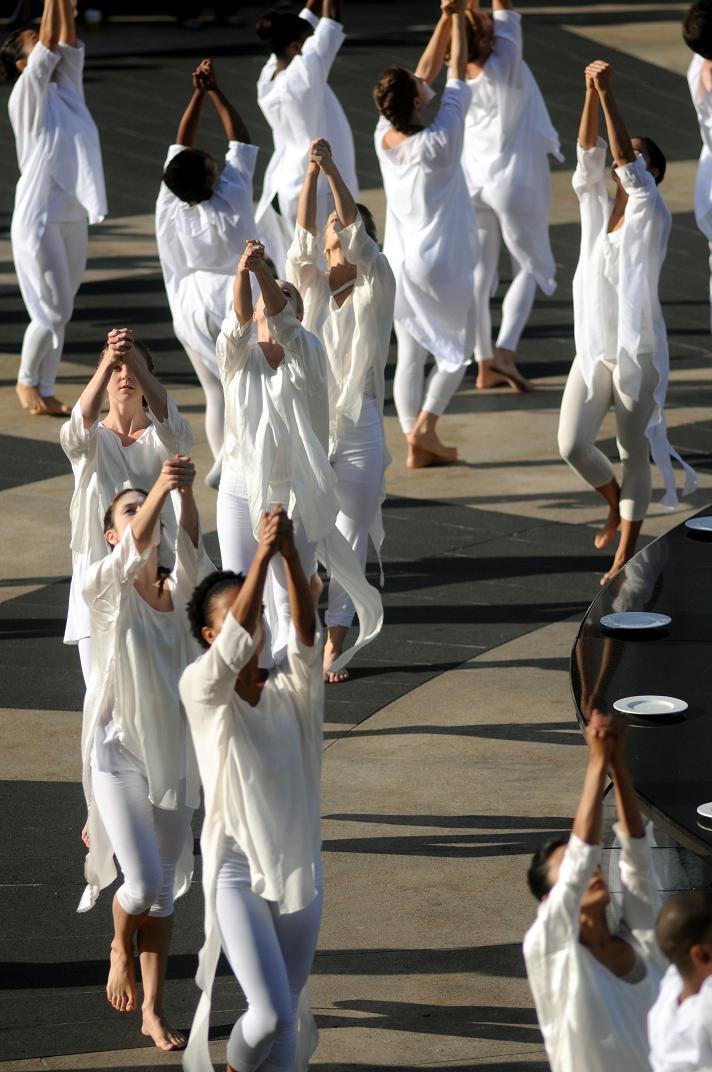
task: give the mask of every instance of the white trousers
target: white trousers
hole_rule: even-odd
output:
[[[224,438],[224,394],[221,382],[218,375],[206,362],[198,352],[179,339],[192,365],[204,393],[206,405],[205,416],[205,425],[206,437],[213,457],[216,461],[221,458]]]
[[[337,493],[341,507],[335,523],[355,552],[363,569],[366,564],[369,535],[380,500],[384,467],[385,443],[382,420],[375,399],[365,396],[358,422],[344,420],[331,462],[338,480]],[[355,612],[353,604],[340,582],[330,579],[326,620],[328,626],[351,626]]]
[[[172,914],[175,867],[181,855],[192,816],[192,809],[184,804],[173,810],[155,807],[149,799],[147,777],[140,770],[124,769],[114,772],[100,771],[92,766],[92,794],[123,875],[123,882],[116,894],[122,908],[130,915],[138,915],[148,911],[152,917],[165,917]],[[181,797],[185,799],[185,785],[183,781]]]
[[[477,361],[489,360],[493,355],[490,303],[496,279],[502,238],[501,228],[497,214],[479,195],[473,198],[475,207],[480,247],[480,256],[475,269],[474,281],[475,285],[476,332],[475,355]],[[520,338],[532,310],[537,286],[534,276],[523,268],[510,252],[513,278],[502,302],[502,320],[497,340],[496,347],[516,352]]]
[[[85,218],[78,221],[59,223],[48,222],[37,253],[34,271],[42,278],[41,289],[44,309],[57,337],[57,345],[53,345],[52,330],[31,319],[23,339],[18,383],[27,386],[36,386],[43,397],[54,394],[57,371],[62,355],[65,329],[72,316],[75,297],[81,283],[86,265],[88,245],[88,222]]]
[[[634,400],[620,390],[618,363],[600,361],[594,367],[592,397],[587,400],[587,389],[578,356],[573,362],[563,394],[558,434],[558,445],[561,456],[582,479],[596,489],[606,484],[615,476],[610,461],[595,445],[595,439],[603,420],[612,404],[615,412],[617,446],[622,465],[620,504],[620,514],[624,521],[641,521],[645,518],[651,495],[650,447],[645,431],[654,408],[654,394],[658,381],[658,374],[654,367],[651,353],[638,354],[642,373],[639,400]]]
[[[397,322],[394,326],[398,345],[396,369],[393,388],[394,401],[401,428],[406,435],[411,431],[421,410],[440,416],[444,413],[450,400],[462,381],[465,371],[465,366],[450,372],[439,370],[436,363],[424,385],[424,377],[428,351],[412,337],[404,327]]]
[[[235,571],[246,575],[256,554],[257,542],[254,537],[247,500],[219,489],[217,500],[217,528],[223,569]],[[270,590],[266,602],[274,606],[274,620],[268,621],[272,637],[272,654],[276,664],[286,656],[291,618],[285,570],[281,556],[275,555],[270,562],[269,581]],[[307,580],[315,570],[315,544],[309,542],[303,526],[298,518],[293,518],[295,542],[301,565]]]
[[[323,895],[320,887],[316,898],[302,910],[288,914],[280,914],[277,904],[266,900],[252,892],[242,856],[238,852],[234,864],[228,849],[219,867],[216,890],[216,909],[223,947],[238,983],[246,998],[248,1009],[235,1024],[228,1042],[227,1058],[231,1068],[244,1072],[292,1072],[297,1044],[297,1013],[300,994],[310,974],[320,928]]]

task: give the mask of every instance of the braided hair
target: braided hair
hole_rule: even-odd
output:
[[[375,104],[380,114],[390,123],[394,130],[407,135],[422,128],[412,125],[413,102],[419,93],[413,75],[403,67],[391,67],[381,73],[373,92]]]
[[[194,590],[187,608],[188,615],[193,635],[204,649],[209,647],[202,633],[203,628],[209,624],[213,612],[215,599],[226,590],[240,588],[245,580],[244,574],[229,570],[219,570],[210,574],[201,581]]]

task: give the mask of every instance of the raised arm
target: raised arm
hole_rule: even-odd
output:
[[[257,263],[257,250],[262,252],[263,248],[260,243],[254,240],[249,240],[246,244],[243,254],[239,262],[233,287],[233,307],[241,328],[252,319],[254,310],[251,285],[250,272]]]
[[[310,149],[309,159],[303,185],[300,193],[297,212],[297,224],[312,235],[317,235],[317,197],[318,179],[320,168],[318,160],[314,157],[314,147],[319,142],[312,142]]]
[[[164,461],[161,471],[155,483],[130,523],[133,537],[138,551],[142,552],[154,542],[162,508],[171,491],[191,486],[195,476],[195,468],[190,458],[177,456]]]
[[[236,620],[250,635],[254,636],[261,617],[264,590],[270,561],[278,549],[280,517],[275,512],[263,514],[260,524],[258,545],[255,556],[245,579],[231,607],[230,611]]]
[[[613,720],[595,711],[585,734],[588,747],[588,763],[582,793],[577,810],[573,826],[573,833],[584,842],[590,845],[600,844],[602,835],[603,813],[602,795],[606,781],[614,740],[612,725]]]
[[[183,482],[178,486],[181,502],[179,525],[188,535],[194,547],[198,548],[200,529],[199,514],[194,492],[195,467],[190,458],[177,454],[176,459],[186,463],[190,463],[190,469],[187,464],[184,471],[186,476],[192,474],[189,482]]]
[[[102,356],[94,374],[80,395],[79,401],[84,427],[88,428],[98,420],[106,395],[108,385],[117,363],[121,358],[109,347]]]
[[[598,136],[599,110],[599,100],[598,91],[595,84],[593,64],[585,68],[585,95],[578,133],[578,143],[583,150],[596,148]]]
[[[333,198],[336,212],[339,220],[344,227],[349,226],[355,222],[358,212],[355,200],[340,174],[331,154],[330,146],[324,139],[320,139],[312,144],[311,157],[317,159],[319,168],[325,173]]]
[[[623,834],[635,838],[643,838],[645,831],[644,825],[639,806],[632,784],[625,759],[625,743],[627,728],[625,721],[621,718],[617,727],[612,749],[611,758],[616,806],[619,825]]]
[[[77,47],[77,40],[75,10],[75,5],[74,0],[61,0],[59,16],[59,42],[73,47]]]
[[[179,123],[175,144],[179,145],[185,148],[194,148],[201,117],[206,91],[199,83],[195,71],[192,76],[194,89],[192,96]]]
[[[322,0],[321,11],[321,17],[332,19],[334,22],[342,23],[342,4],[341,0]]]
[[[453,0],[447,5],[452,11],[451,23],[452,27],[452,38],[449,71],[449,77],[464,81],[465,79],[468,56],[467,40],[464,13],[466,0]]]
[[[603,61],[595,61],[591,66],[593,79],[600,99],[606,124],[609,144],[614,162],[618,166],[631,163],[635,160],[635,151],[612,90],[612,67]]]
[[[437,77],[443,65],[451,32],[452,18],[449,10],[450,4],[443,0],[442,7],[443,11],[439,20],[421,57],[415,70],[416,75],[431,84]]]
[[[314,600],[307,580],[303,571],[294,540],[293,525],[281,506],[277,506],[272,516],[278,516],[279,532],[279,551],[284,561],[288,592],[291,618],[298,640],[307,647],[313,646],[316,632],[316,626]]]
[[[197,69],[194,76],[196,84],[208,94],[216,110],[224,129],[228,141],[237,141],[247,144],[252,144],[246,125],[237,111],[218,86],[213,61],[209,59],[204,59]]]
[[[265,259],[264,247],[260,246],[254,250],[251,259],[251,270],[254,274],[260,288],[264,302],[265,312],[268,317],[273,316],[282,311],[287,303],[287,299],[280,285],[271,272]]]
[[[39,31],[39,42],[50,51],[58,52],[57,46],[59,42],[63,7],[67,0],[45,0]]]
[[[110,352],[114,354],[114,358],[124,362],[132,375],[137,381],[144,397],[152,413],[162,422],[167,418],[168,414],[167,392],[163,386],[150,371],[142,354],[134,346],[134,335],[132,329],[126,328],[110,330],[107,340]]]

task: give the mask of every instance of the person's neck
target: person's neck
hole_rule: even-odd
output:
[[[269,365],[273,368],[277,368],[284,358],[284,349],[270,334],[268,325],[266,320],[259,320],[257,326],[257,341]]]
[[[710,973],[701,973],[694,970],[688,974],[684,974],[680,973],[683,984],[678,1000],[679,1005],[690,997],[694,996],[699,993],[703,984]]]
[[[107,415],[102,422],[107,428],[128,438],[149,426],[151,422],[139,398],[128,400],[124,403],[111,401]]]
[[[329,251],[328,259],[329,279],[330,289],[334,289],[348,281],[355,279],[357,272],[356,266],[350,263],[345,257],[341,249]]]
[[[580,926],[579,939],[582,945],[592,950],[601,950],[613,939],[607,921],[605,908],[598,910],[581,912],[579,922]]]

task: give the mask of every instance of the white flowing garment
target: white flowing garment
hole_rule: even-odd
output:
[[[307,165],[309,146],[312,140],[323,136],[330,143],[334,160],[349,190],[358,199],[358,185],[352,132],[342,106],[327,83],[330,69],[345,38],[342,25],[329,18],[318,18],[305,8],[299,16],[314,27],[314,32],[303,44],[301,54],[296,55],[285,69],[278,72],[276,55],[271,55],[261,72],[257,83],[258,103],[273,132],[274,152],[265,171],[262,194],[256,212],[258,232],[279,273],[283,276],[287,250],[291,242],[296,221],[297,207]],[[320,178],[318,192],[318,225],[324,227],[329,210],[329,191],[324,179]],[[274,197],[278,196],[279,214],[271,207]]]
[[[375,142],[387,200],[384,252],[396,278],[395,320],[422,346],[432,354],[441,370],[455,371],[471,360],[474,343],[474,270],[478,254],[476,222],[461,163],[465,120],[471,96],[466,82],[451,78],[447,83],[437,116],[427,127],[389,150],[383,147],[383,137],[391,126],[383,116],[376,125]]]
[[[171,617],[176,639],[172,668],[154,666],[151,632],[162,628],[160,612],[145,613],[146,606],[133,583],[150,556],[151,546],[139,553],[129,524],[116,548],[88,570],[82,590],[91,609],[92,669],[84,704],[82,731],[83,784],[88,813],[89,852],[85,864],[86,887],[77,911],[87,911],[95,904],[100,892],[117,877],[111,844],[92,797],[91,754],[97,726],[109,720],[121,746],[146,769],[150,799],[154,806],[174,810],[180,805],[180,780],[186,778],[185,803],[195,809],[199,803],[199,775],[177,687],[183,670],[195,658],[197,646],[192,637],[186,606],[197,583],[215,568],[200,543],[196,549],[185,530],[179,527],[175,548],[175,569],[165,583],[170,587],[174,610],[165,614]],[[175,897],[179,897],[189,888],[192,871],[192,834],[188,828],[184,848],[176,868]]]
[[[470,195],[479,194],[497,214],[507,248],[534,278],[545,294],[555,291],[555,265],[548,237],[548,221],[551,204],[551,181],[547,155],[562,161],[558,135],[552,124],[542,95],[531,71],[523,59],[521,17],[515,10],[494,11],[494,47],[480,76],[467,82],[472,95],[467,115],[462,162]]]
[[[90,635],[89,609],[82,594],[84,575],[91,564],[104,558],[107,546],[103,531],[104,515],[115,495],[125,488],[140,488],[148,492],[155,482],[165,460],[177,454],[189,455],[192,447],[192,433],[189,425],[180,415],[172,399],[167,395],[168,414],[164,422],[148,411],[152,423],[139,438],[126,447],[119,437],[98,420],[85,429],[79,401],[75,404],[70,418],[60,429],[60,443],[72,466],[75,486],[70,506],[72,569],[68,616],[64,642],[71,645]],[[174,492],[162,511],[166,555],[161,553],[162,564],[172,566],[180,509],[180,495]]]
[[[199,354],[216,375],[215,344],[222,323],[231,308],[236,267],[247,241],[256,237],[252,181],[258,150],[254,145],[231,141],[225,157],[225,163],[212,197],[202,203],[189,205],[177,197],[162,183],[156,205],[156,239],[175,333],[180,342]],[[163,170],[186,147],[173,144],[168,151]]]
[[[669,370],[667,334],[658,294],[659,279],[667,248],[672,218],[642,157],[615,170],[628,196],[620,238],[611,243],[607,231],[612,205],[606,183],[606,142],[599,137],[596,148],[586,150],[577,145],[578,162],[572,183],[581,207],[581,239],[580,256],[573,283],[575,345],[590,396],[594,365],[603,359],[619,364],[621,389],[631,398],[637,401],[641,379],[640,360],[652,360],[659,378],[654,395],[655,404],[646,432],[653,460],[662,474],[666,491],[661,501],[666,507],[674,507],[678,501],[671,459],[679,461],[685,473],[684,495],[689,494],[698,485],[695,473],[669,444],[664,412]],[[616,349],[611,352],[612,339]]]
[[[712,243],[712,92],[705,91],[702,81],[702,72],[705,61],[700,55],[694,55],[689,67],[687,75],[688,83],[699,126],[702,143],[696,179],[694,197],[694,210],[697,225],[708,240]]]
[[[107,212],[103,167],[98,131],[85,102],[83,86],[84,47],[80,42],[76,48],[60,43],[55,53],[38,41],[30,53],[26,67],[15,83],[8,102],[9,117],[15,137],[20,176],[17,184],[11,230],[13,257],[23,298],[31,319],[53,333],[53,345],[57,345],[57,337],[43,300],[45,288],[37,267],[36,255],[49,218],[52,202],[72,206],[92,224],[100,222]]]
[[[380,594],[366,580],[356,554],[335,525],[339,509],[335,475],[328,461],[329,418],[326,356],[318,339],[302,327],[288,302],[279,313],[268,319],[271,336],[284,348],[285,356],[279,367],[272,370],[255,338],[253,322],[249,321],[240,329],[234,310],[223,325],[216,349],[219,370],[225,394],[225,444],[221,489],[230,490],[229,483],[236,478],[244,483],[254,534],[257,539],[261,517],[275,499],[270,485],[276,467],[289,486],[288,513],[299,515],[309,542],[317,544],[317,558],[351,597],[359,618],[359,633],[356,643],[334,662],[332,669],[344,667],[354,653],[375,637],[382,627],[383,612]]]
[[[706,1072],[712,1068],[712,976],[705,979],[698,993],[679,1001],[683,986],[683,981],[676,967],[671,964],[662,980],[657,1001],[648,1014],[648,1033],[650,1044],[650,1059],[653,1072]]]
[[[608,971],[579,940],[581,901],[590,880],[600,863],[600,845],[589,845],[572,834],[560,866],[559,879],[539,906],[536,918],[523,940],[527,973],[552,1072],[644,1072],[650,1072],[646,1026],[647,1014],[654,1002],[666,962],[655,941],[655,922],[659,905],[648,837],[633,838],[623,835],[616,824],[615,829],[621,845],[620,872],[622,895],[620,935],[632,945],[645,967],[645,976],[639,982],[629,982]]]

